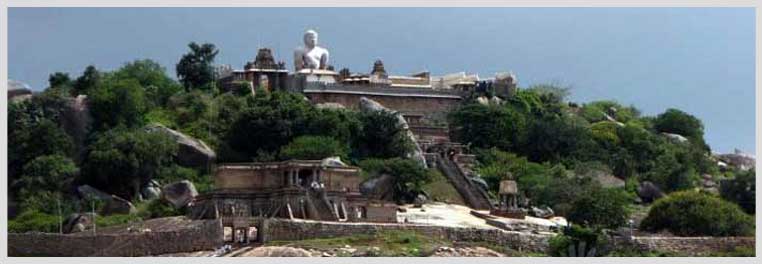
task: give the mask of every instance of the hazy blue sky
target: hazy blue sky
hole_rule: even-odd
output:
[[[159,62],[174,76],[174,66],[190,41],[214,43],[221,50],[216,62],[240,68],[255,56],[258,47],[273,48],[277,60],[283,60],[292,69],[292,50],[299,45],[304,31],[312,27],[320,33],[320,44],[330,50],[332,63],[337,69],[348,67],[354,72],[369,72],[375,59],[382,58],[388,71],[394,74],[404,74],[427,69],[435,75],[463,71],[490,78],[495,72],[512,70],[518,77],[520,86],[549,82],[573,86],[571,100],[581,102],[609,99],[636,106],[648,115],[655,115],[671,107],[686,111],[704,120],[706,139],[715,151],[727,152],[736,147],[754,154],[755,36],[753,8],[398,8],[320,8],[50,8],[9,8],[9,78],[28,83],[37,90],[45,88],[48,74],[58,71],[69,72],[76,78],[89,63],[110,71],[131,60],[149,58]]]

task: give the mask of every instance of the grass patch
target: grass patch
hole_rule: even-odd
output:
[[[309,249],[324,250],[328,250],[336,248],[342,248],[346,245],[356,248],[358,253],[364,256],[383,256],[387,257],[408,256],[427,256],[432,254],[436,248],[443,246],[452,247],[452,242],[431,237],[412,231],[408,232],[396,231],[385,231],[374,234],[361,234],[350,236],[332,238],[312,239],[297,241],[274,241],[266,243],[269,246],[288,246]]]

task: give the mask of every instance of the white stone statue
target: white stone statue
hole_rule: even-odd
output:
[[[294,60],[295,70],[299,71],[303,69],[315,69],[324,70],[327,68],[329,59],[329,52],[324,48],[317,46],[318,42],[318,33],[313,30],[307,30],[304,35],[304,47],[297,48],[294,55]]]

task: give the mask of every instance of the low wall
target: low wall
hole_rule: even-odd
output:
[[[145,256],[181,252],[186,252],[204,250],[212,250],[223,244],[222,223],[218,220],[197,220],[197,224],[190,228],[181,229],[170,231],[157,231],[137,233],[115,233],[91,235],[83,234],[29,233],[8,233],[8,255],[13,257],[18,256],[82,257],[93,256],[107,256],[118,257]]]
[[[618,237],[613,240],[615,248],[633,247],[641,251],[656,251],[676,253],[683,255],[697,256],[704,255],[711,252],[722,252],[729,251],[741,247],[746,247],[755,248],[755,237],[631,237]]]
[[[429,236],[454,241],[481,241],[511,248],[518,251],[537,252],[545,252],[548,247],[548,241],[553,235],[531,234],[493,229],[448,227],[412,224],[388,224],[327,222],[307,221],[287,221],[276,219],[268,219],[265,224],[259,223],[267,234],[265,240],[269,241],[282,240],[296,240],[339,237],[363,234],[375,234],[382,231],[404,231],[417,232]]]

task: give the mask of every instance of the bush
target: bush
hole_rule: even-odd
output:
[[[97,135],[96,140],[90,145],[85,164],[85,178],[86,182],[109,193],[128,199],[135,197],[143,186],[151,179],[156,176],[162,167],[170,166],[179,146],[164,133],[153,133],[138,129],[131,130],[118,128]]]
[[[587,226],[599,228],[609,228],[613,229],[624,225],[629,217],[629,204],[632,202],[630,196],[624,191],[620,189],[597,187],[585,192],[572,202],[571,211],[568,217],[570,221]]]
[[[641,228],[648,231],[654,231],[667,230],[674,234],[682,236],[750,236],[754,234],[754,218],[746,214],[736,205],[708,194],[691,191],[684,191],[670,194],[666,197],[658,200],[653,204],[646,218],[642,221]]]
[[[50,233],[59,231],[60,226],[59,217],[54,215],[44,213],[34,210],[28,210],[23,212],[14,219],[8,221],[8,232],[11,233],[39,232],[46,232]]]
[[[19,186],[23,191],[30,188],[35,191],[66,191],[78,172],[78,168],[71,159],[61,155],[56,154],[52,155],[40,156],[27,163],[23,168],[21,177],[14,185]]]
[[[398,122],[396,114],[384,111],[384,112],[363,113],[360,117],[362,124],[362,131],[357,140],[358,157],[371,157],[388,159],[389,158],[404,157],[413,148],[413,144],[407,136],[406,132]]]
[[[144,89],[137,80],[131,79],[119,80],[105,81],[103,85],[94,90],[93,94],[89,98],[90,112],[93,117],[93,127],[97,130],[102,131],[122,125],[129,128],[136,127],[143,125],[145,120],[144,118],[149,106],[149,102],[146,97]]]
[[[346,158],[347,152],[347,147],[331,137],[319,136],[301,136],[296,138],[289,144],[281,148],[280,153],[281,159],[307,159],[316,160],[336,156]]]
[[[594,229],[590,229],[578,226],[572,226],[564,228],[562,233],[550,239],[549,244],[550,256],[577,257],[591,257],[604,255],[606,250],[607,239],[600,230]]]
[[[142,218],[145,219],[157,218],[183,215],[186,213],[181,210],[175,209],[173,205],[169,203],[162,199],[155,199],[143,204],[138,205],[138,211],[137,215]]]
[[[735,176],[732,180],[723,181],[720,187],[721,196],[725,199],[733,202],[739,205],[746,212],[750,214],[755,214],[755,187],[756,183],[755,176],[755,170],[754,169],[747,171],[737,172]]]
[[[414,160],[398,158],[382,160],[373,159],[361,161],[360,166],[363,170],[372,175],[388,174],[394,177],[394,200],[402,202],[412,202],[415,197],[422,191],[424,185],[430,182],[431,179],[427,176],[426,169]]]

